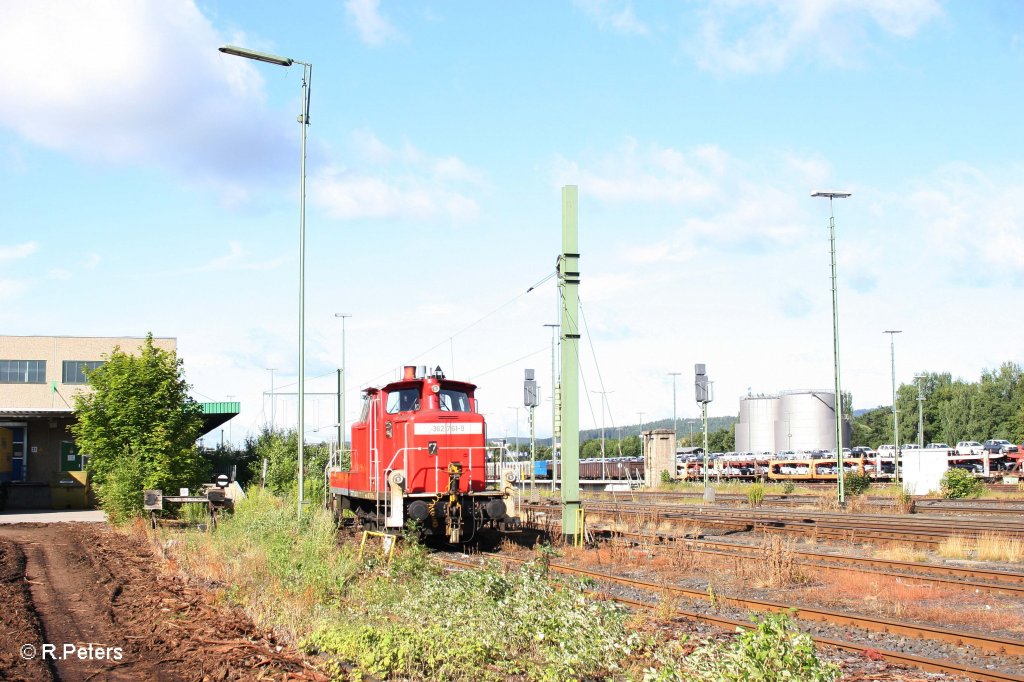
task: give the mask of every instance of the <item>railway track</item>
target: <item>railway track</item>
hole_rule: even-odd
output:
[[[1014,515],[1024,517],[1024,499],[949,500],[931,497],[918,497],[914,499],[915,513],[932,512],[991,515]],[[643,491],[590,492],[584,494],[584,499],[621,501],[652,500],[670,502],[674,500],[692,501],[703,501],[703,493],[699,491],[691,492],[664,492],[647,490]],[[772,507],[808,507],[820,504],[825,498],[819,495],[807,494],[766,494],[761,505]],[[897,508],[898,502],[895,498],[886,496],[866,496],[862,498],[867,506],[876,507],[881,511]],[[747,495],[742,493],[720,493],[716,494],[716,503],[748,504]]]
[[[757,530],[815,535],[823,539],[866,542],[897,542],[934,549],[944,540],[954,535],[976,537],[989,533],[1024,539],[1024,526],[1013,526],[1001,519],[932,518],[903,515],[842,514],[808,510],[768,510],[757,508],[744,509],[718,506],[661,505],[626,502],[606,504],[584,501],[587,514],[624,523],[635,522],[685,522],[737,532]],[[553,505],[526,504],[522,507],[529,511],[551,512]]]
[[[798,564],[822,568],[907,578],[1024,599],[1024,573],[976,567],[948,566],[806,550],[792,549],[788,551]],[[604,535],[610,538],[622,538],[633,544],[685,544],[688,549],[706,554],[753,559],[761,558],[764,552],[760,546],[658,533],[646,533],[615,530],[598,525],[590,525],[588,530],[596,536]]]
[[[870,631],[897,634],[916,639],[930,639],[945,642],[957,647],[970,646],[991,654],[1018,656],[1024,654],[1024,642],[974,633],[907,623],[750,599],[742,599],[718,596],[719,600],[732,606],[751,611],[790,613],[797,619],[844,627],[857,627]],[[890,662],[912,666],[926,671],[965,675],[974,679],[990,682],[1024,682],[1024,676],[1012,672],[979,668],[954,661],[928,658],[899,651],[889,650],[813,635],[815,643],[865,655],[870,651]],[[548,568],[558,572],[624,586],[641,591],[701,601],[715,599],[707,593],[669,585],[658,584],[603,572],[551,563]],[[677,615],[729,629],[752,627],[749,622],[680,608],[673,608]],[[601,593],[605,597],[634,607],[655,608],[654,603]],[[477,564],[446,558],[438,558],[445,564],[462,568],[479,568]],[[523,560],[496,555],[485,555],[501,562],[523,564]]]
[[[834,570],[876,574],[894,577],[904,577],[922,581],[1024,599],[1024,573],[933,565],[822,552],[795,550],[790,551],[796,562],[803,565]],[[761,558],[763,551],[760,547],[733,543],[660,536],[638,533],[613,533],[612,535],[621,536],[634,542],[657,540],[663,542],[683,543],[692,551],[714,555],[755,559]]]

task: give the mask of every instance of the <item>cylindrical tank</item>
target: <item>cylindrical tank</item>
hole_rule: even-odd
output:
[[[775,437],[779,450],[793,450],[834,449],[836,445],[835,414],[835,392],[819,390],[797,390],[780,393],[778,419],[775,426]]]
[[[749,395],[740,399],[740,408],[739,421],[736,427],[736,451],[741,452],[776,452],[775,441],[775,430],[777,421],[779,417],[779,396]]]

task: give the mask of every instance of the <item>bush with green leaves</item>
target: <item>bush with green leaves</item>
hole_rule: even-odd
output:
[[[869,490],[871,483],[871,477],[866,474],[862,474],[854,472],[849,472],[844,475],[844,489],[846,494],[850,496],[858,496],[864,494]]]
[[[949,468],[940,479],[940,488],[942,496],[947,499],[977,498],[985,491],[985,484],[970,472],[959,468]]]
[[[757,507],[762,504],[765,496],[765,488],[763,484],[756,483],[751,485],[747,492],[747,500],[751,507]]]
[[[281,430],[264,427],[256,437],[250,437],[246,442],[246,451],[252,453],[251,473],[253,482],[261,482],[263,461],[267,461],[266,488],[277,495],[296,495],[298,487],[297,481],[298,467],[298,435],[295,429]],[[314,505],[324,502],[324,473],[328,458],[328,449],[326,445],[306,443],[304,447],[304,498]]]
[[[832,682],[840,678],[841,670],[836,664],[820,661],[811,637],[798,631],[792,619],[785,614],[770,614],[759,620],[751,617],[756,627],[740,632],[732,642],[727,644],[712,642],[696,648],[686,656],[681,647],[675,656],[658,656],[659,667],[647,669],[644,682],[673,682],[681,680],[693,681],[742,682],[753,680],[768,682],[787,680],[803,682]]]
[[[209,467],[195,446],[202,424],[202,408],[189,394],[190,386],[185,380],[182,362],[174,352],[155,347],[150,333],[135,354],[125,352],[116,346],[100,367],[86,373],[92,391],[76,393],[74,410],[76,421],[70,428],[80,451],[89,455],[88,467],[92,474],[99,503],[113,518],[124,520],[143,511],[141,501],[144,488],[174,491],[181,487],[191,487],[209,478]]]
[[[581,582],[548,580],[539,566],[529,565],[518,571],[506,572],[496,567],[464,571],[446,576],[417,558],[420,548],[406,548],[389,573],[380,577],[376,586],[347,602],[347,611],[337,622],[312,634],[304,643],[308,649],[326,653],[359,674],[384,679],[504,680],[509,679],[544,680],[607,679],[623,676],[623,662],[645,646],[641,636],[625,628],[627,614],[620,606],[588,597]]]

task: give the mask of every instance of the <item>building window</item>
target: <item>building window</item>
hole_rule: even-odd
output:
[[[67,384],[87,384],[86,373],[93,371],[102,365],[104,361],[63,361],[62,374],[62,383]]]
[[[0,383],[46,383],[46,360],[0,360]]]

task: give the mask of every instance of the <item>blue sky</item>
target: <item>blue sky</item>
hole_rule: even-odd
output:
[[[947,371],[969,380],[1006,360],[1022,362],[1020,299],[1024,282],[1024,78],[1024,5],[1017,2],[941,2],[937,0],[746,0],[639,3],[593,0],[517,4],[336,0],[290,9],[279,3],[98,0],[90,3],[37,0],[0,5],[0,325],[7,334],[175,335],[197,398],[243,402],[229,435],[236,441],[269,420],[270,366],[278,387],[294,384],[297,365],[298,198],[300,67],[284,68],[223,55],[216,48],[229,42],[314,63],[307,194],[307,391],[330,392],[341,360],[341,326],[334,312],[352,313],[347,323],[348,422],[357,416],[359,387],[388,381],[404,363],[438,365],[478,384],[492,434],[514,433],[523,368],[536,368],[544,397],[550,397],[550,322],[557,321],[553,281],[524,292],[551,272],[560,246],[560,187],[576,183],[580,193],[581,300],[590,337],[584,343],[583,378],[588,391],[608,390],[608,426],[672,416],[672,371],[679,371],[678,414],[693,417],[692,364],[704,361],[717,388],[711,414],[735,414],[741,394],[833,385],[827,201],[809,198],[817,188],[853,191],[836,208],[843,385],[861,408],[889,402],[889,329],[897,328],[897,379],[908,383],[916,371]],[[327,396],[309,398],[306,427],[311,439],[332,434],[333,404]],[[600,397],[591,393],[580,409],[583,427],[601,425]],[[278,424],[295,421],[295,399],[278,399]],[[550,433],[549,407],[538,411],[538,433]]]

